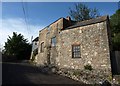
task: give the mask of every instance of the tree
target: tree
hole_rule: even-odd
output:
[[[17,35],[17,33],[13,32],[13,36],[12,37],[8,36],[10,37],[8,38],[6,43],[5,41],[5,47],[4,45],[5,49],[5,54],[11,56],[17,57],[17,59],[26,59],[30,58],[31,50],[31,45],[28,43],[26,42],[28,42],[27,39],[24,39],[24,36],[20,34]]]
[[[90,8],[85,5],[81,3],[77,3],[76,5],[75,3],[75,8],[73,9],[70,8],[70,12],[69,13],[72,18],[76,21],[80,21],[87,20],[98,17],[99,16],[100,16],[97,9],[95,7],[94,9]]]
[[[115,14],[114,13],[111,17],[110,15],[110,21],[111,29],[113,34],[112,35],[114,36],[118,33],[120,33],[120,9],[118,9]]]
[[[120,44],[120,10],[119,8],[116,12],[116,13],[111,16],[110,17],[110,26],[112,34],[112,40],[113,46],[113,50],[120,50],[120,46],[119,48]]]

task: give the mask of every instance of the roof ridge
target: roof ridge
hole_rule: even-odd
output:
[[[90,21],[95,19],[99,19],[102,18],[107,19],[107,15],[103,16],[100,16],[92,19],[81,21],[79,22],[83,22]]]
[[[95,18],[91,19],[82,21],[80,22],[78,22],[74,25],[68,27],[64,30],[68,29],[75,28],[75,27],[88,25],[98,23],[104,21],[108,19],[108,15],[104,15],[106,16],[102,16]]]

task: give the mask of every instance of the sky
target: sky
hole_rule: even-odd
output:
[[[24,35],[24,38],[28,39],[29,42],[31,42],[31,38],[33,35],[33,39],[38,36],[39,36],[39,31],[50,24],[56,20],[61,17],[65,17],[69,15],[69,8],[73,8],[75,3],[78,3],[76,2],[2,2],[2,18],[0,18],[0,21],[2,21],[2,27],[0,27],[0,44],[4,46],[4,42],[6,42],[9,34],[11,37],[13,32],[22,33],[20,34]],[[87,5],[90,8],[97,8],[101,16],[104,15],[109,15],[109,16],[115,13],[115,12],[118,8],[118,3],[116,2],[84,2],[83,4]],[[27,21],[27,25],[26,23],[25,21]],[[24,14],[25,11],[25,16]]]

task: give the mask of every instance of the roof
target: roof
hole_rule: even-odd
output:
[[[38,41],[39,37],[37,37],[31,42]]]
[[[76,23],[76,24],[69,27],[65,28],[65,31],[67,29],[71,29],[77,27],[84,26],[88,25],[102,22],[107,20],[108,18],[107,14],[106,16],[99,17],[92,19],[79,22]]]

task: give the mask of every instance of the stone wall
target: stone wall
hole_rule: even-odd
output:
[[[109,42],[107,33],[107,23],[106,21],[104,22],[98,23],[90,25],[79,27],[67,30],[64,30],[59,33],[59,38],[57,46],[58,53],[58,57],[56,58],[56,62],[59,67],[62,68],[79,69],[84,69],[84,66],[88,64],[90,64],[92,67],[94,69],[100,71],[98,70],[102,70],[106,73],[110,74],[111,72],[110,57],[109,46]],[[72,58],[72,45],[74,44],[80,44],[81,52],[81,58]]]
[[[52,64],[56,66],[60,69],[64,68],[69,69],[75,69],[84,70],[84,66],[90,64],[94,71],[100,71],[100,75],[102,74],[108,77],[111,76],[110,50],[109,44],[110,45],[109,39],[110,34],[107,33],[109,32],[108,21],[106,20],[98,22],[95,21],[96,23],[83,26],[80,26],[74,27],[71,29],[63,29],[69,26],[66,25],[67,23],[68,22],[63,19],[65,18],[60,18],[60,19],[46,27],[42,30],[39,33],[39,41],[38,56],[36,60],[37,64],[39,65]],[[73,44],[78,44],[80,45],[80,49],[81,57],[79,58],[72,58],[72,45],[75,45]],[[56,46],[51,46],[51,39],[54,37],[56,37]],[[44,52],[41,52],[41,43],[44,42]]]
[[[46,53],[46,49],[45,48],[43,53],[42,51],[41,53],[41,43],[43,43],[44,41],[44,49],[45,47],[46,41],[45,41],[46,39],[47,29],[43,29],[41,34],[40,32],[39,35],[39,40],[38,53],[38,58],[36,59],[37,61],[36,60],[38,66],[39,65],[44,65],[44,64],[47,59],[45,57]]]
[[[55,64],[55,57],[57,57],[57,52],[56,47],[51,47],[51,39],[54,37],[56,37],[56,41],[58,42],[58,35],[61,30],[62,28],[63,30],[63,18],[58,19],[56,22],[55,22],[46,27],[42,30],[39,32],[39,46],[38,53],[37,64],[40,65],[49,64],[50,62]],[[44,42],[44,52],[40,52],[41,47],[41,43]]]

